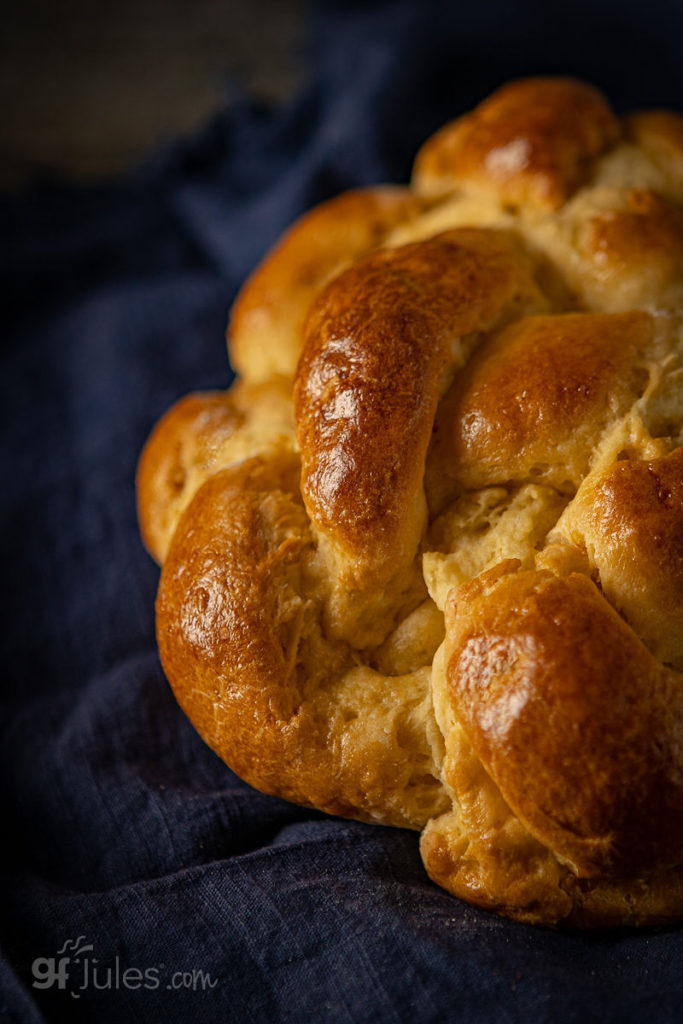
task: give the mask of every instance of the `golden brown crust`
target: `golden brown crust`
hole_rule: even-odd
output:
[[[672,111],[659,110],[637,113],[625,119],[625,132],[628,139],[650,154],[657,166],[661,169],[663,176],[663,184],[666,192],[679,202],[683,201],[683,116]]]
[[[683,841],[683,676],[660,665],[607,602],[587,575],[573,574],[562,579],[545,572],[504,573],[498,568],[452,592],[446,605],[446,668],[449,690],[458,717],[485,769],[497,784],[505,800],[528,831],[580,877],[628,877],[668,868],[680,863]]]
[[[423,524],[421,494],[424,463],[438,400],[448,379],[466,359],[468,336],[488,330],[498,321],[543,302],[519,247],[502,233],[459,230],[414,245],[377,253],[337,277],[318,299],[310,314],[294,393],[297,433],[302,454],[304,498],[312,520],[354,562],[354,575],[361,576],[366,565],[394,563],[399,550],[412,562]]]
[[[620,307],[641,305],[656,293],[659,308],[679,309],[683,303],[683,212],[678,205],[647,189],[631,189],[624,194],[619,205],[605,208],[589,216],[578,226],[577,245],[586,265],[582,272],[592,296],[618,295]]]
[[[261,790],[334,813],[408,827],[419,827],[444,804],[423,719],[427,715],[425,678],[403,679],[403,703],[386,687],[384,678],[368,673],[359,678],[347,646],[327,640],[320,627],[320,602],[306,578],[312,543],[308,522],[298,496],[298,460],[292,455],[274,462],[255,459],[213,475],[203,485],[181,519],[162,572],[157,603],[157,632],[162,663],[179,700],[204,738],[240,776]]]
[[[137,479],[138,516],[143,539],[149,551],[159,564],[163,562],[180,516],[207,476],[230,464],[258,453],[280,448],[291,450],[294,444],[294,428],[288,389],[280,378],[271,378],[267,383],[252,385],[239,382],[228,392],[195,393],[179,400],[156,425],[146,444],[139,461]]]
[[[158,563],[162,563],[176,523],[175,507],[187,483],[187,461],[196,461],[195,445],[189,460],[183,458],[183,441],[189,436],[199,449],[208,447],[219,435],[230,436],[239,428],[242,419],[230,398],[223,391],[189,395],[178,401],[156,425],[148,440],[138,463],[137,476],[138,519],[143,540],[148,550]]]
[[[301,220],[247,282],[233,310],[229,340],[241,377],[229,392],[190,396],[175,406],[151,435],[138,470],[139,517],[145,543],[163,566],[156,609],[163,666],[181,704],[211,747],[246,780],[268,793],[364,820],[423,829],[421,852],[430,877],[456,895],[526,922],[583,927],[667,922],[683,918],[683,155],[683,119],[664,111],[634,115],[619,126],[599,92],[569,79],[536,79],[507,86],[426,143],[417,160],[414,189],[368,189],[327,203]]]
[[[449,773],[458,807],[430,821],[422,833],[420,847],[424,864],[432,880],[460,898],[525,923],[591,929],[628,925],[641,926],[677,922],[683,914],[683,870],[679,867],[650,874],[646,878],[580,879],[559,863],[553,853],[532,837],[506,804],[497,786],[486,772],[462,729],[457,729],[450,740]]]
[[[162,661],[181,705],[188,706],[198,729],[211,745],[222,749],[224,735],[229,735],[233,768],[255,785],[271,789],[285,759],[296,751],[303,762],[300,790],[287,794],[306,803],[310,785],[315,798],[315,778],[329,773],[329,756],[320,744],[297,745],[297,732],[309,725],[315,735],[321,727],[310,713],[299,714],[302,698],[287,677],[292,656],[287,639],[301,614],[303,602],[286,582],[289,568],[296,573],[297,557],[311,540],[301,507],[284,491],[274,491],[269,467],[260,462],[215,474],[206,481],[176,531],[162,573],[157,604],[158,637]],[[289,493],[296,493],[297,462],[294,458],[289,465]],[[274,681],[267,692],[262,685],[262,678]]]
[[[602,474],[586,483],[564,519],[562,531],[572,543],[586,549],[590,565],[597,570],[604,593],[626,618],[654,654],[665,663],[683,669],[683,447],[654,460],[619,460]]]
[[[554,924],[564,920],[572,911],[574,900],[560,885],[565,872],[552,853],[533,837],[510,810],[497,787],[482,765],[463,729],[455,727],[449,734],[444,769],[448,776],[454,797],[454,808],[430,821],[422,834],[420,848],[425,867],[433,880],[455,895],[475,904],[530,923]]]
[[[647,381],[646,354],[655,336],[655,322],[649,314],[636,311],[622,314],[571,314],[522,318],[502,330],[475,354],[442,408],[438,427],[449,456],[452,470],[467,487],[481,487],[500,480],[542,480],[559,487],[578,484],[588,469],[594,446],[609,418],[616,419],[641,393]]]
[[[313,299],[328,280],[348,263],[380,245],[387,233],[397,224],[412,219],[425,208],[425,202],[403,187],[385,186],[346,193],[320,205],[299,219],[252,274],[240,292],[232,309],[228,331],[228,341],[232,362],[236,371],[247,380],[261,381],[273,374],[293,377],[301,349],[301,334],[307,313]]]
[[[578,81],[560,78],[539,78],[514,82],[502,87],[473,112],[445,127],[426,143],[417,158],[415,170],[415,187],[427,195],[451,191],[460,184],[473,185],[494,194],[502,204],[558,209],[588,179],[594,162],[618,136],[617,120],[598,91]]]

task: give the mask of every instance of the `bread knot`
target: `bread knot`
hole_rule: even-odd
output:
[[[162,663],[178,700],[204,739],[242,778],[263,791],[336,814],[421,830],[422,859],[431,878],[457,896],[522,921],[584,927],[673,921],[683,915],[683,121],[662,110],[618,120],[597,90],[571,79],[534,79],[510,84],[433,136],[418,154],[412,186],[360,190],[330,201],[303,217],[251,275],[233,306],[228,343],[239,378],[229,391],[195,394],[179,402],[156,426],[139,460],[138,507],[143,539],[162,568],[157,604],[157,633]]]

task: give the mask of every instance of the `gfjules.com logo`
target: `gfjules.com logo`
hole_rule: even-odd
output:
[[[170,990],[189,989],[193,991],[202,991],[215,988],[217,981],[209,973],[198,969],[181,971],[168,969],[163,963],[143,968],[134,966],[122,966],[118,955],[113,961],[101,962],[97,957],[85,955],[94,952],[93,944],[86,944],[86,935],[73,939],[67,939],[54,957],[38,957],[32,962],[33,987],[42,990],[55,988],[68,991],[73,998],[78,999],[83,991],[90,989],[102,991],[124,989],[133,991],[140,989],[152,990],[163,988]]]

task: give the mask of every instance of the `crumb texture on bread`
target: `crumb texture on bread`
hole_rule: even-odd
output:
[[[683,917],[683,118],[664,110],[617,118],[600,92],[571,78],[513,81],[428,140],[416,158],[412,186],[363,189],[323,204],[296,223],[248,279],[232,310],[227,343],[239,378],[229,391],[193,394],[177,403],[156,426],[141,456],[136,484],[143,541],[161,566],[156,632],[163,666],[179,702],[207,743],[244,779],[263,791],[332,813],[421,830],[422,859],[432,879],[457,896],[525,922],[580,927],[671,922]]]

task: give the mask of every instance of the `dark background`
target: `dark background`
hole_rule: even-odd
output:
[[[162,141],[197,130],[201,124],[225,105],[229,80],[242,83],[250,93],[275,102],[287,101],[301,83],[303,71],[301,54],[310,4],[303,0],[108,0],[66,0],[58,4],[40,0],[25,0],[21,3],[5,4],[0,39],[0,99],[3,115],[0,186],[14,189],[37,172],[58,171],[74,180],[87,181],[114,174],[141,160]]]
[[[448,117],[463,104],[473,104],[510,76],[542,73],[570,73],[587,78],[606,90],[619,106],[681,104],[680,5],[674,2],[543,2],[419,3],[314,3],[310,0],[99,0],[67,0],[59,5],[42,0],[5,4],[0,42],[0,101],[3,123],[0,157],[0,187],[16,189],[23,181],[56,172],[79,181],[100,180],[141,162],[164,141],[196,131],[212,115],[225,108],[236,88],[277,106],[289,102],[309,79],[312,51],[312,25],[321,14],[333,33],[356,35],[348,54],[349,68],[368,42],[382,51],[401,38],[403,58],[426,66],[404,67],[402,73],[418,107],[436,102],[435,117]]]
[[[158,573],[138,541],[134,501],[135,460],[154,421],[177,397],[193,389],[226,386],[230,376],[222,338],[228,307],[245,276],[285,226],[307,207],[342,189],[383,180],[406,181],[418,144],[441,123],[471,107],[504,80],[524,74],[571,73],[601,86],[618,110],[663,105],[682,110],[683,8],[674,3],[346,4],[172,2],[27,4],[6,14],[2,64],[5,197],[0,200],[1,270],[5,290],[0,401],[3,484],[0,493],[4,609],[1,760],[0,1019],[14,1021],[365,1021],[524,1020],[677,1021],[683,1009],[683,936],[679,928],[569,935],[516,925],[459,903],[431,884],[420,865],[415,834],[327,818],[254,793],[204,747],[174,702],[155,656],[153,605]],[[84,965],[72,963],[69,984],[37,990],[32,967],[81,937],[103,969],[156,970],[159,987],[87,986],[78,991]],[[168,989],[173,971],[207,973],[214,987]]]

